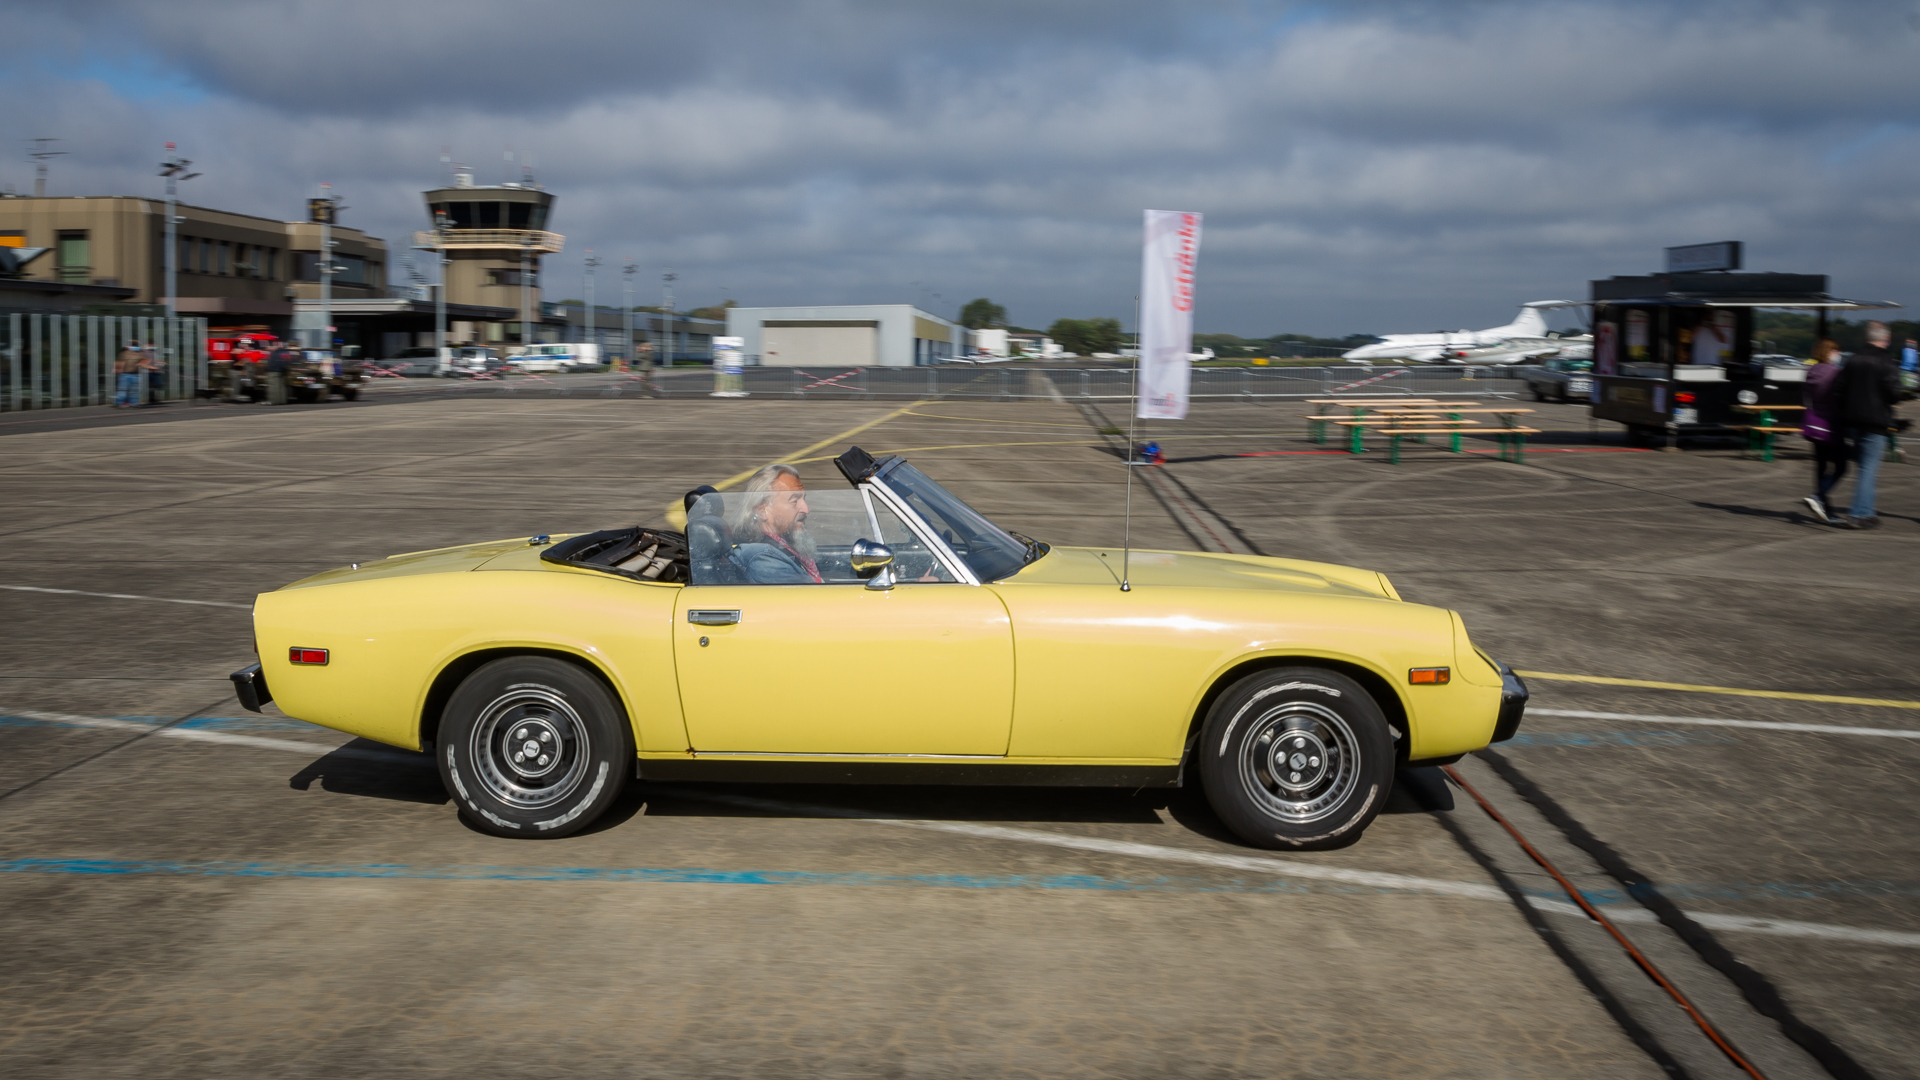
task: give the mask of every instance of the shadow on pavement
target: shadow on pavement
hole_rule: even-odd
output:
[[[290,778],[289,786],[297,790],[308,790],[317,779],[324,791],[338,794],[440,805],[449,801],[430,755],[397,750],[365,739],[356,739],[311,763]]]

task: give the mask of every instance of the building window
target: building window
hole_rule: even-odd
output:
[[[232,258],[232,245],[226,241],[217,243],[218,273],[222,275],[228,275],[233,273]]]
[[[63,230],[56,233],[57,267],[57,277],[61,282],[85,284],[89,282],[91,277],[90,241],[88,232],[84,230]]]
[[[176,267],[177,271],[191,272],[193,268],[193,255],[195,243],[194,238],[181,237],[177,238]]]
[[[198,271],[202,273],[210,273],[213,259],[212,253],[213,241],[202,239],[199,243]]]
[[[278,249],[265,249],[264,264],[264,275],[267,280],[278,280]]]
[[[475,204],[477,215],[477,227],[484,229],[496,229],[501,227],[500,203],[495,202],[483,202]]]
[[[494,269],[488,271],[487,284],[495,286],[520,286],[523,282],[523,272],[516,269]],[[524,276],[531,283],[532,274],[528,273]]]
[[[332,282],[337,285],[365,286],[369,283],[368,266],[366,259],[360,256],[336,254],[333,261],[336,269]],[[293,279],[301,282],[316,283],[321,280],[318,270],[320,258],[318,252],[298,251],[293,253]]]

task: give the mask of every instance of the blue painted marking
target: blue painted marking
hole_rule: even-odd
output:
[[[349,864],[99,859],[17,859],[0,860],[0,873],[243,877],[262,878],[472,880],[548,882],[678,883],[770,885],[816,885],[1098,891],[1309,893],[1313,892],[1385,893],[1399,891],[1364,887],[1325,887],[1281,880],[1215,882],[1188,878],[1162,877],[1132,879],[1087,875],[892,875],[857,872],[834,873],[696,868],[426,866],[374,863]]]
[[[94,876],[167,876],[322,879],[477,880],[492,881],[938,888],[990,890],[1296,894],[1397,894],[1403,890],[1274,879],[1216,881],[1186,877],[1117,878],[1091,874],[1019,875],[918,874],[908,875],[701,868],[602,867],[519,867],[476,865],[423,866],[389,863],[310,864],[306,863],[166,860],[14,858],[0,861],[0,873],[59,874]],[[1659,886],[1668,899],[1776,900],[1839,897],[1920,897],[1920,881],[1867,881]],[[1600,907],[1631,902],[1623,890],[1592,890],[1583,895]],[[1531,895],[1560,900],[1558,889],[1529,889]]]
[[[313,724],[288,718],[267,716],[247,717],[196,717],[176,725],[179,729],[187,729],[238,732],[302,732],[311,733],[328,730]],[[86,726],[64,722],[6,715],[0,715],[0,727],[82,727]],[[118,716],[115,720],[159,726],[171,721],[173,717],[141,716]]]

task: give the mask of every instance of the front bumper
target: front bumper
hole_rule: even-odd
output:
[[[229,677],[234,686],[239,703],[249,711],[260,712],[263,706],[274,699],[268,687],[260,663],[255,663],[233,673]]]
[[[1502,679],[1501,702],[1495,728],[1490,743],[1497,743],[1507,741],[1513,738],[1521,724],[1530,693],[1523,679],[1504,663],[1496,663]]]

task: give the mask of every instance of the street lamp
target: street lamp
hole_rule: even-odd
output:
[[[623,279],[623,342],[622,351],[623,357],[631,361],[634,353],[633,312],[633,296],[634,276],[638,269],[631,258],[625,260],[622,271]]]
[[[663,318],[666,366],[671,367],[673,363],[674,340],[673,335],[674,299],[673,284],[680,277],[668,266],[663,274]]]
[[[330,351],[334,346],[333,335],[335,330],[332,314],[332,276],[339,271],[332,252],[338,243],[332,239],[332,228],[342,207],[337,196],[333,194],[330,183],[319,184],[321,194],[313,203],[311,216],[317,217],[321,228],[320,254],[318,270],[319,274],[321,315],[321,349]]]
[[[522,234],[521,269],[522,356],[530,355],[532,340],[530,294],[531,281],[530,262],[531,249],[534,239],[530,232]]]
[[[584,262],[585,268],[585,341],[597,345],[594,307],[595,303],[595,268],[603,262],[594,253],[594,249],[588,248]]]
[[[167,206],[165,224],[165,305],[168,318],[177,318],[177,283],[178,261],[177,227],[181,219],[176,216],[177,182],[198,177],[201,173],[187,173],[192,162],[175,156],[176,146],[170,142],[165,144],[169,159],[161,162],[159,174],[166,179]]]
[[[446,353],[446,293],[447,273],[450,262],[446,253],[447,213],[443,210],[436,210],[434,216],[434,247],[422,249],[435,251],[438,268],[438,282],[430,287],[434,289],[435,309],[435,375],[445,374],[448,360]]]

